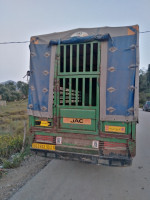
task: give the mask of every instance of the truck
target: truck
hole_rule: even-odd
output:
[[[73,160],[101,165],[116,166],[130,166],[136,153],[136,125],[138,121],[139,97],[139,25],[130,25],[132,26],[116,27],[80,28],[67,31],[41,35],[31,37],[30,44],[30,71],[28,106],[27,110],[29,117],[30,132],[32,136],[32,143],[31,148],[33,151],[40,152],[50,157],[58,159]]]

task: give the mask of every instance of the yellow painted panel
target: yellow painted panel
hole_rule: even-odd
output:
[[[77,124],[90,125],[91,125],[91,119],[87,119],[77,118],[63,118],[63,123]]]
[[[41,121],[40,126],[49,126],[50,122],[46,121]]]
[[[111,126],[105,125],[105,131],[108,132],[114,132],[121,133],[125,133],[125,127],[117,126]]]
[[[55,145],[46,144],[36,143],[32,143],[32,148],[37,149],[49,150],[53,150],[54,152],[55,148]]]

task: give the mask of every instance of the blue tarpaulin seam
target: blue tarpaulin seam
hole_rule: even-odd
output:
[[[67,44],[71,44],[84,43],[91,42],[95,40],[98,41],[106,41],[111,40],[112,42],[112,46],[113,44],[113,42],[111,37],[110,34],[106,34],[104,35],[96,35],[95,37],[95,35],[83,37],[73,37],[66,40],[59,40],[61,39],[57,40],[52,40],[50,41],[48,46],[50,47],[52,45]]]

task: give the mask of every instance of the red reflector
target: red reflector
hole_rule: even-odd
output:
[[[43,141],[47,142],[45,141],[53,143],[54,139],[53,136],[37,135],[35,135],[35,141]]]

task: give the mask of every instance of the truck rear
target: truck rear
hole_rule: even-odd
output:
[[[28,110],[30,125],[30,131],[33,137],[31,150],[40,151],[52,157],[60,159],[78,160],[84,162],[99,164],[118,166],[128,166],[132,164],[132,160],[136,152],[136,124],[138,120],[138,80],[139,58],[139,27],[137,25],[125,27],[111,27],[82,29],[77,29],[64,32],[31,37],[30,48],[30,76],[29,89]]]

